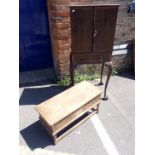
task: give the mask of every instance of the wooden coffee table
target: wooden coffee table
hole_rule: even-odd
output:
[[[82,82],[51,98],[36,106],[35,107],[39,115],[40,120],[52,136],[54,144],[61,139],[75,128],[88,119],[93,115],[99,111],[100,98],[101,94],[101,90],[90,83],[85,81]]]

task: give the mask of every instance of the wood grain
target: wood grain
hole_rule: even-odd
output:
[[[72,41],[71,45],[72,53],[91,52],[93,48],[92,42],[93,32],[93,25],[94,11],[94,7],[71,7],[70,13],[71,23],[71,34]]]
[[[100,7],[95,7],[94,28],[94,29],[96,32],[96,36],[94,37],[93,48],[93,52],[107,52],[112,53],[113,48],[113,44],[115,32],[116,21],[117,17],[117,13],[118,7],[112,6],[110,6],[106,8]]]
[[[35,107],[35,108],[44,120],[46,120],[49,125],[52,126],[58,122],[63,119],[67,116],[74,112],[95,98],[95,97],[100,95],[101,94],[101,90],[98,88],[89,83],[89,82],[84,81],[79,84],[78,84],[71,88],[61,93],[50,99],[49,99],[42,103],[36,106]]]

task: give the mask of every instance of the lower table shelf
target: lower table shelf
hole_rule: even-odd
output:
[[[53,139],[53,143],[55,144],[60,140],[63,138],[72,131],[76,128],[81,124],[85,122],[87,120],[92,116],[98,112],[98,109],[95,107],[91,109],[75,120],[67,126],[57,133],[58,134],[53,135],[52,130],[40,116],[40,120],[43,125],[44,125],[49,132]]]

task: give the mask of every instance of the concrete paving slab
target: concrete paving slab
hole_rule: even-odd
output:
[[[63,139],[56,145],[51,145],[52,140],[50,136],[44,127],[43,127],[38,119],[38,115],[34,109],[34,105],[26,105],[20,107],[20,116],[23,116],[23,118],[20,118],[20,145],[29,146],[29,148],[33,150],[39,148],[44,148],[47,150],[52,150],[58,152],[62,152],[78,154],[90,154],[95,155],[96,153],[101,154],[101,152],[105,155],[107,155],[106,151],[102,145],[98,136],[97,135],[95,130],[91,122],[91,120],[89,120],[71,133]]]
[[[20,72],[19,75],[19,83],[20,87],[34,85],[44,83],[44,84],[49,83],[50,83],[54,82],[56,78],[55,73],[53,69],[54,68],[49,68],[45,69],[32,71]]]
[[[56,146],[52,145],[51,144],[51,137],[41,124],[38,119],[38,115],[34,108],[34,104],[38,104],[44,100],[49,98],[62,91],[67,88],[61,87],[59,87],[47,85],[44,87],[32,87],[24,88],[24,90],[21,89],[22,93],[20,99],[20,109],[19,113],[20,117],[19,124],[20,122],[20,134],[19,138],[20,144],[21,145],[27,146],[32,150],[39,148],[43,148],[47,150],[52,150],[58,152],[62,152],[78,154],[80,155],[85,154],[85,155],[89,154],[94,155],[104,153],[102,154],[107,155],[106,151],[99,138],[90,120],[89,120],[71,133],[66,137],[59,142]],[[55,93],[50,93],[50,96],[46,95],[51,91],[55,90]]]
[[[112,102],[114,106],[118,108],[119,110],[130,123],[133,127],[134,126],[135,120],[134,121],[135,111],[134,101],[135,99],[135,82],[134,80],[122,77],[114,76],[111,80],[111,84],[110,82],[108,90],[109,94],[109,98],[111,102]]]
[[[41,148],[37,149],[33,150],[33,151],[28,148],[29,147],[24,146],[20,146],[20,151],[19,149],[20,155],[74,155],[76,154],[71,154],[60,152],[53,151],[49,151],[44,149],[39,149]]]
[[[134,107],[134,80],[116,76],[113,76],[111,80],[109,86],[108,92],[107,93],[110,99],[101,103],[99,117],[106,130],[113,141],[120,155],[134,155]]]
[[[110,137],[114,143],[120,155],[134,155],[134,130],[133,128],[123,116],[118,110],[117,108],[111,105],[111,103],[106,103],[108,104],[102,104],[100,108],[100,110],[99,117],[102,123],[103,124],[105,129]]]

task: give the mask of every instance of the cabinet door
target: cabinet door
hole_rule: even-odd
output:
[[[86,52],[92,52],[93,50],[93,46],[92,42],[93,38],[93,27],[94,21],[93,23],[94,15],[94,9],[96,8],[92,7],[83,6],[81,7],[75,6],[70,8],[71,26],[71,48],[73,53]]]
[[[94,24],[94,39],[93,46],[94,44],[93,51],[96,52],[110,52],[112,53],[114,37],[115,33],[115,28],[117,16],[117,13],[118,7],[112,6],[107,6],[103,7],[95,7],[95,11]]]

